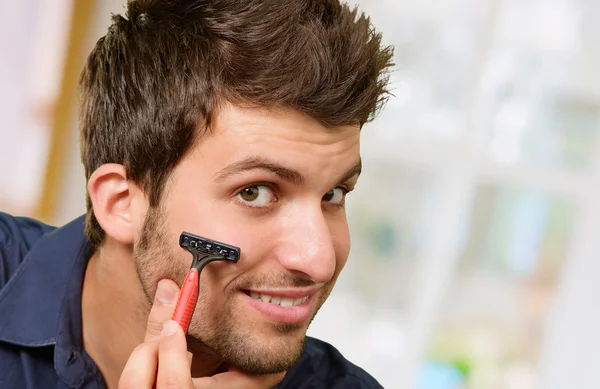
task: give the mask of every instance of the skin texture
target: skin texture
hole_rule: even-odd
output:
[[[288,109],[272,110],[246,109],[225,104],[215,117],[211,128],[179,163],[168,181],[159,207],[150,209],[144,191],[128,180],[122,166],[114,164],[103,165],[90,178],[88,188],[99,223],[107,233],[107,239],[90,261],[84,283],[83,298],[84,346],[99,366],[109,385],[115,386],[133,350],[151,333],[159,334],[162,323],[147,323],[152,302],[165,301],[170,308],[179,289],[173,284],[156,291],[159,281],[167,279],[181,285],[191,263],[191,255],[178,246],[179,233],[186,231],[240,247],[243,255],[237,264],[218,262],[209,264],[202,272],[200,296],[188,334],[188,346],[192,354],[192,377],[209,376],[229,368],[260,374],[284,372],[296,362],[301,353],[306,331],[314,315],[327,298],[348,258],[350,241],[343,200],[346,191],[353,189],[358,178],[360,161],[359,146],[360,131],[358,125],[328,128],[310,118]],[[310,316],[299,322],[281,322],[265,315],[248,303],[248,291],[305,291],[311,295],[309,300]]]

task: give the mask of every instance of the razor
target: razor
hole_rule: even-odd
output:
[[[192,254],[193,258],[191,267],[182,285],[181,291],[172,319],[180,324],[185,334],[187,333],[197,301],[199,293],[199,286],[200,273],[207,264],[214,261],[227,261],[233,263],[237,263],[240,257],[240,249],[234,246],[192,234],[184,231],[180,236],[179,241],[180,247],[186,249]]]

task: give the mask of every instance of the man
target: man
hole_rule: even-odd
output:
[[[126,16],[113,16],[113,24],[91,53],[81,78],[81,151],[88,184],[87,215],[59,229],[29,219],[0,215],[0,388],[265,388],[380,388],[372,377],[343,358],[333,346],[305,336],[308,325],[329,294],[348,257],[350,242],[344,207],[345,195],[355,187],[361,168],[359,133],[386,99],[387,74],[392,54],[365,16],[334,0],[139,0],[128,3]],[[178,237],[183,230],[242,248],[239,263],[213,262],[202,271],[199,297],[187,335],[171,318],[182,282],[191,264],[191,255],[178,246]]]

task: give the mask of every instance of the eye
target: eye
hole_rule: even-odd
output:
[[[333,205],[338,205],[340,206],[344,204],[345,197],[346,195],[349,191],[346,189],[342,187],[336,187],[325,194],[322,199],[323,201]]]
[[[276,200],[273,191],[269,186],[263,185],[253,185],[245,188],[240,191],[237,195],[239,201],[248,206],[253,207],[265,207]]]

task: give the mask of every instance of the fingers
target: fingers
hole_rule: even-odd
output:
[[[190,370],[190,364],[187,349],[186,339],[182,329],[176,321],[168,320],[164,325],[161,335],[159,346],[159,366],[157,378],[157,388],[193,388]]]
[[[159,337],[164,323],[171,319],[179,296],[180,290],[176,283],[167,279],[163,279],[158,283],[154,301],[148,318],[145,338],[145,342]]]
[[[157,340],[161,334],[164,324],[170,320],[173,314],[180,291],[178,286],[172,280],[164,279],[158,283],[154,301],[148,319],[144,342],[134,349],[127,362],[119,381],[118,389],[146,389],[155,388],[159,359],[159,352],[160,344]],[[182,348],[187,367],[186,374],[182,375],[189,381],[187,386],[176,385],[177,388],[186,388],[191,387],[190,364],[185,339],[182,334],[183,340]],[[164,387],[173,387],[168,384]],[[171,343],[168,339],[167,346]],[[168,367],[170,364],[164,364]]]
[[[286,373],[282,373],[269,375],[257,375],[233,369],[232,370],[209,377],[199,378],[193,379],[194,387],[197,389],[211,389],[215,388],[238,389],[268,389],[273,387],[280,382],[284,378]]]
[[[121,375],[118,386],[119,389],[150,389],[154,383],[156,375],[158,352],[158,342],[145,342],[136,347],[130,356]]]

